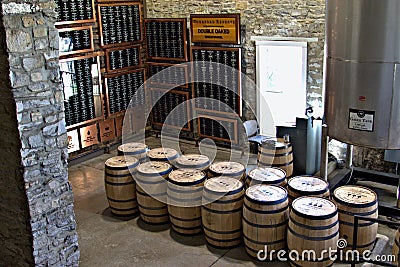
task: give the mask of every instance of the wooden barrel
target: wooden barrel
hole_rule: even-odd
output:
[[[286,173],[286,177],[291,177],[293,173],[293,157],[292,146],[290,143],[286,143],[273,140],[268,140],[259,146],[258,157],[258,165],[262,167],[277,167],[283,169]]]
[[[183,155],[177,159],[175,164],[177,168],[189,168],[198,169],[203,171],[207,170],[210,164],[210,160],[209,159],[206,155],[194,154],[186,154],[188,155]]]
[[[206,181],[204,185],[203,195],[202,216],[202,222],[207,243],[212,246],[220,248],[229,248],[237,246],[242,242],[242,216],[244,189],[243,182],[234,178],[220,176],[222,177],[212,178]]]
[[[293,201],[289,217],[288,234],[287,238],[289,253],[292,251],[301,256],[302,254],[305,256],[298,259],[289,259],[292,266],[309,266],[311,267],[330,266],[334,263],[330,256],[334,257],[333,251],[337,251],[337,244],[339,237],[339,228],[337,207],[332,201],[324,198],[307,196],[298,198]],[[305,253],[302,251],[313,251],[316,255]]]
[[[178,233],[184,235],[194,235],[202,232],[201,215],[201,210],[203,186],[206,179],[205,173],[197,169],[178,169],[171,172],[166,180],[168,181],[167,192],[168,210],[173,230]]]
[[[398,265],[396,266],[400,266],[400,228],[397,229],[396,233],[393,246],[392,255],[396,256],[395,257],[395,259],[394,263]]]
[[[147,153],[148,158],[152,161],[164,161],[169,162],[169,163],[174,165],[176,160],[179,156],[179,154],[175,149],[169,148],[156,148],[149,150]]]
[[[266,246],[270,252],[272,250],[278,251],[286,248],[286,240],[288,219],[289,215],[287,191],[281,186],[260,184],[251,186],[246,191],[243,210],[243,233],[246,252],[253,258],[257,259],[257,255],[260,250],[264,251]],[[276,253],[273,258],[267,257],[266,260],[276,258]]]
[[[277,168],[263,167],[259,167],[250,171],[248,175],[247,174],[246,184],[247,188],[253,185],[257,184],[278,185],[284,187],[285,187],[287,183],[286,174],[284,170]]]
[[[357,215],[372,218],[378,218],[378,204],[376,192],[368,188],[355,185],[345,185],[347,186],[342,186],[336,189],[333,194],[333,199],[338,207],[340,226],[340,238],[346,239],[348,247],[344,250],[352,249],[354,228],[354,215]],[[357,245],[356,247],[358,251],[362,252],[366,250],[372,250],[376,238],[378,227],[378,223],[375,223],[368,221],[359,220],[358,229]]]
[[[152,224],[160,224],[167,223],[169,220],[167,205],[167,184],[166,179],[172,170],[172,166],[166,162],[151,161],[140,164],[137,168],[136,183],[137,181],[137,199],[139,207],[140,215],[143,221]]]
[[[289,197],[289,204],[295,199],[302,196],[315,196],[329,198],[330,194],[328,182],[325,181],[320,178],[311,176],[297,176],[288,180],[287,188]]]
[[[105,163],[105,191],[112,214],[119,216],[132,216],[138,213],[138,208],[135,185],[136,184],[133,176],[136,172],[136,168],[139,163],[135,157],[129,156],[118,156],[108,159]]]
[[[142,162],[146,161],[147,157],[148,146],[142,143],[138,143],[133,142],[124,144],[118,146],[118,155],[128,155],[136,157],[140,162]]]
[[[234,178],[240,180],[244,180],[246,177],[246,169],[244,165],[240,163],[234,162],[222,161],[224,162],[219,162],[211,164],[208,171],[208,177],[211,178],[220,176],[224,176]]]

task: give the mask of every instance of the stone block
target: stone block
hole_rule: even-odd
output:
[[[37,57],[31,57],[23,58],[22,60],[23,68],[28,72],[33,70],[36,69],[42,68],[44,65],[44,60],[39,56],[35,56]]]
[[[34,28],[33,29],[33,34],[34,38],[38,38],[47,37],[48,35],[48,28],[46,27],[36,27]]]
[[[48,48],[48,40],[43,38],[41,39],[36,39],[34,40],[34,44],[35,50],[43,50]]]
[[[33,48],[33,44],[32,39],[30,32],[24,30],[18,29],[6,29],[6,37],[7,48],[9,52],[29,52]]]
[[[22,17],[22,20],[23,26],[27,28],[30,27],[36,26],[36,21],[34,17],[30,16],[26,16]]]

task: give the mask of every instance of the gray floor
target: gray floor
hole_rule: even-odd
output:
[[[69,178],[73,188],[75,200],[75,212],[81,253],[80,266],[211,266],[219,267],[228,266],[289,266],[288,264],[279,262],[267,263],[252,262],[246,254],[243,247],[227,250],[214,249],[206,246],[204,236],[188,237],[181,237],[170,230],[169,226],[149,226],[137,218],[123,220],[113,217],[109,210],[104,188],[104,161],[116,154],[116,150],[109,153],[69,168]],[[190,143],[185,143],[180,145],[184,153],[196,152],[199,150]],[[220,160],[230,157],[226,150],[219,150],[216,154],[215,160]],[[159,140],[155,138],[149,138],[146,143],[151,147],[159,147]],[[384,228],[383,231],[393,240],[393,230]],[[248,169],[255,165],[255,161],[254,155],[249,162]],[[241,157],[239,151],[234,157]]]

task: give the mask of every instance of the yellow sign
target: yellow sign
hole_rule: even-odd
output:
[[[190,19],[191,27],[191,41],[194,43],[215,43],[236,44],[240,44],[239,32],[239,28],[240,14],[225,15],[227,14],[222,15],[214,14],[212,15],[191,15]]]

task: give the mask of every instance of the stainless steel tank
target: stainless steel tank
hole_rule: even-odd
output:
[[[325,116],[329,131],[329,136],[346,143],[370,147],[390,149],[400,149],[400,67],[399,63],[400,55],[400,0],[326,0],[326,39],[325,104]]]

